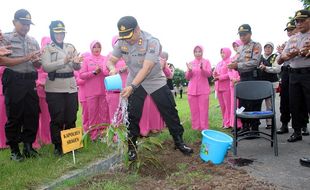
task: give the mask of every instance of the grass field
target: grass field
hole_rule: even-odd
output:
[[[68,171],[83,167],[87,165],[87,163],[100,159],[102,159],[110,154],[112,152],[107,150],[106,146],[102,143],[89,142],[87,147],[82,148],[76,152],[77,165],[73,165],[72,154],[70,153],[60,158],[53,155],[53,146],[51,145],[44,146],[38,151],[41,155],[39,158],[29,159],[21,163],[12,162],[9,158],[10,154],[10,150],[0,150],[0,177],[1,181],[0,185],[0,189],[34,189],[39,186],[52,181],[63,175]],[[201,137],[200,132],[191,129],[190,120],[190,113],[186,95],[184,95],[182,99],[176,98],[177,108],[178,108],[180,117],[185,129],[184,140],[190,143],[197,142]],[[214,95],[213,92],[210,96],[209,117],[210,129],[214,129],[221,130],[221,118],[217,100],[214,99]],[[159,137],[164,140],[171,138],[166,129]],[[78,123],[77,121],[79,127],[81,124],[81,114],[79,110]]]

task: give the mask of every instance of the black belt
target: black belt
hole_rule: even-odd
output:
[[[19,73],[14,71],[13,73],[15,78],[18,79],[34,80],[37,80],[38,76],[37,72],[25,73]]]
[[[70,78],[74,76],[74,73],[73,72],[63,73],[55,73],[51,72],[53,73],[48,73],[48,77],[50,78],[54,78],[52,77],[57,78]]]
[[[253,71],[248,71],[250,72],[244,72],[240,73],[240,77],[253,77]]]
[[[304,74],[308,74],[309,73],[310,75],[310,67],[306,67],[308,68],[289,68],[289,72],[291,73]]]

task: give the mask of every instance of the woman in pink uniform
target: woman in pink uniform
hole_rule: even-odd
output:
[[[231,57],[231,50],[228,48],[222,48],[220,52],[222,59],[217,65],[213,73],[214,80],[216,84],[215,87],[221,110],[222,116],[222,127],[225,128],[231,128],[230,117],[231,107],[231,103],[230,97],[231,99],[230,86],[230,80],[229,78],[227,64],[231,63],[230,55]]]
[[[208,79],[212,74],[211,66],[209,60],[203,58],[203,46],[197,45],[194,49],[194,53],[195,59],[189,63],[187,63],[187,70],[185,74],[185,78],[189,81],[187,93],[188,95],[188,100],[190,108],[191,114],[192,128],[195,130],[200,130],[208,129],[209,125],[208,117],[209,103],[209,99],[210,89]]]
[[[51,142],[50,127],[50,116],[47,103],[46,100],[46,94],[44,89],[45,83],[47,77],[47,73],[45,72],[44,71],[42,67],[36,71],[38,71],[38,78],[36,82],[37,92],[39,99],[40,112],[39,117],[39,127],[37,133],[36,139],[32,146],[35,148],[39,148],[43,144],[50,144]],[[43,51],[46,45],[50,43],[52,38],[48,37],[43,37],[41,40],[41,51]]]
[[[84,132],[86,132],[88,129],[88,110],[87,103],[85,95],[85,80],[81,79],[79,75],[80,71],[79,69],[79,71],[75,71],[75,76],[78,88],[78,99],[82,108],[82,123]],[[85,59],[92,54],[88,52],[86,52],[82,54],[83,58]]]
[[[107,91],[106,93],[106,97],[108,104],[109,110],[110,122],[111,124],[114,117],[114,115],[118,107],[120,98],[120,90],[115,90],[111,91]],[[126,81],[128,73],[126,64],[124,60],[122,59],[121,59],[116,63],[115,67],[120,75],[122,80],[122,87],[123,89],[126,85]],[[118,36],[114,36],[112,39],[112,46],[113,48],[116,42],[117,42]],[[108,58],[110,55],[109,53]],[[108,72],[107,70],[106,72]]]
[[[230,97],[231,102],[230,115],[230,126],[234,126],[235,117],[234,102],[234,86],[240,79],[239,72],[234,69],[228,69],[228,73],[230,81],[230,85],[231,99]],[[242,44],[241,40],[236,40],[236,41],[232,43],[233,48],[236,53],[240,45],[242,45]],[[237,127],[240,128],[242,127],[242,124],[240,119],[238,119],[237,122]],[[239,54],[235,54],[231,59],[231,61],[233,61],[237,59],[238,55]]]
[[[90,126],[97,125],[95,124],[109,123],[109,114],[104,83],[103,84],[104,78],[109,74],[104,72],[106,57],[101,55],[102,47],[100,41],[93,41],[90,46],[91,51],[91,55],[85,58],[79,76],[82,80],[86,80],[84,85],[85,89],[85,94],[88,110],[88,130]],[[90,136],[92,140],[96,140],[100,134],[101,130],[98,128],[91,131]]]

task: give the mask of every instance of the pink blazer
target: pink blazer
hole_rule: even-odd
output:
[[[190,71],[186,71],[185,76],[185,77],[189,82],[187,91],[188,95],[195,95],[210,94],[210,88],[209,84],[208,79],[212,74],[211,65],[209,61],[209,60],[203,58],[199,60],[197,59],[196,59],[191,62],[192,66],[192,70]],[[199,66],[202,65],[202,67]]]
[[[84,89],[86,99],[87,97],[105,95],[104,77],[108,75],[108,73],[106,73],[105,65],[106,57],[102,56],[97,56],[91,55],[84,59],[82,67],[79,74],[79,78],[83,80],[85,80]],[[96,69],[98,65],[101,69],[101,71],[99,74],[95,75],[93,73]]]

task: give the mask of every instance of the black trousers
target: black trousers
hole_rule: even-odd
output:
[[[2,80],[3,86],[3,93],[5,97],[6,115],[7,113],[7,121],[5,125],[5,133],[7,141],[7,145],[14,146],[21,142],[28,143],[32,144],[35,140],[38,128],[39,118],[39,100],[36,89],[35,78],[22,78],[23,76],[11,70],[6,69],[3,74]]]
[[[55,93],[47,92],[46,95],[46,99],[48,106],[49,111],[51,120],[50,123],[51,138],[53,144],[57,144],[61,143],[61,139],[60,132],[62,130],[73,128],[76,126],[75,123],[77,118],[78,104],[78,94],[76,93]]]
[[[181,125],[176,106],[173,96],[170,90],[167,85],[165,85],[151,94],[150,95],[157,107],[167,126],[171,135],[175,137],[183,134],[184,130],[183,126]],[[128,99],[129,122],[129,132],[128,136],[131,138],[133,137],[137,137],[140,135],[140,131],[139,124],[141,117],[145,98],[147,94],[143,87],[139,86],[134,93],[130,95]]]
[[[289,102],[292,118],[292,126],[295,131],[300,131],[303,127],[307,126],[308,120],[308,115],[310,112],[310,73],[303,73],[305,74],[297,73],[290,73],[289,76],[290,77],[289,84]]]
[[[244,107],[245,109],[245,111],[259,111],[261,110],[262,102],[264,100],[248,100],[240,99],[239,102],[239,107]],[[256,128],[257,127],[261,124],[260,123],[259,119],[241,119],[243,126],[254,127]],[[241,74],[241,81],[248,81],[257,80],[255,77],[251,76],[242,76]]]
[[[290,119],[291,119],[289,101],[289,72],[285,70],[284,69],[281,73],[281,83],[280,100],[280,114],[281,112],[280,121],[283,123],[289,123]]]

